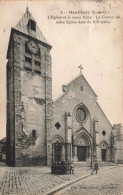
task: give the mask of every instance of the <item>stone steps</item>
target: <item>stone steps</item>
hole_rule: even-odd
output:
[[[86,166],[86,167],[90,166],[90,162],[74,162],[74,166],[78,166],[76,167],[81,166]]]
[[[81,166],[90,167],[91,166],[91,162],[74,162],[74,166],[81,167]],[[101,167],[112,166],[116,166],[116,164],[112,162],[99,162],[99,166]]]
[[[112,162],[101,162],[100,161],[99,166],[104,166],[102,167],[109,166],[116,166],[116,164]]]

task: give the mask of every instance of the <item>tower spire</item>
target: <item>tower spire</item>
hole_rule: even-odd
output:
[[[29,32],[28,28],[27,27],[29,20],[29,19],[35,22],[36,24],[36,22],[31,13],[30,14],[30,10],[28,6],[27,5],[26,10],[24,14],[20,20],[15,27],[16,30],[20,30],[19,31],[24,33],[25,34],[30,35]],[[48,44],[45,38],[37,25],[36,26],[36,31],[33,32],[32,36],[37,39],[47,44]],[[29,3],[28,4],[29,6]]]

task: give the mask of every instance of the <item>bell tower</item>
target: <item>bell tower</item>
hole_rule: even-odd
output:
[[[25,13],[21,19],[16,26],[17,27],[11,29],[11,32],[8,49],[7,56],[8,61],[7,66],[7,126],[6,130],[7,138],[7,164],[11,166],[23,166],[50,165],[51,161],[52,139],[52,76],[51,71],[52,65],[50,51],[52,47],[48,44],[45,38],[42,33],[38,27],[36,22],[27,8]]]

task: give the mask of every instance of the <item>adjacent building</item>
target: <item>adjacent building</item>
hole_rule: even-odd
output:
[[[0,140],[0,161],[6,161],[6,137],[4,137],[4,138]]]

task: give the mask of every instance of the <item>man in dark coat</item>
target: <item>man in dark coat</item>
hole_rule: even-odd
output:
[[[99,166],[97,161],[96,160],[94,164],[93,171],[91,173],[92,175],[94,171],[96,171],[96,175],[98,170],[99,170]]]

